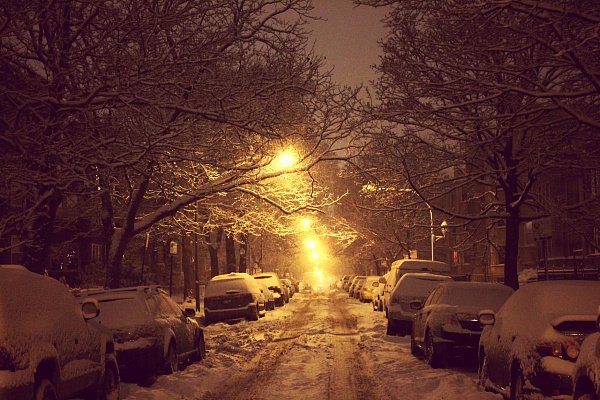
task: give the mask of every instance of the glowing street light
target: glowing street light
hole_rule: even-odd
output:
[[[316,247],[317,245],[315,240],[313,239],[308,239],[306,242],[307,247],[312,250],[316,249]]]
[[[297,155],[293,151],[288,149],[283,152],[276,157],[273,162],[274,167],[278,170],[284,170],[291,167],[297,163],[298,159]]]
[[[311,256],[316,260],[318,260],[320,256],[319,252],[313,251],[315,252],[312,252]]]

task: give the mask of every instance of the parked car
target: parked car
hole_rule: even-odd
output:
[[[268,288],[262,281],[258,280],[256,281],[265,299],[265,309],[268,310],[275,310],[276,296],[280,299],[281,295],[268,289]]]
[[[379,278],[379,284],[374,290],[372,294],[372,306],[374,311],[383,311],[383,293],[388,275],[390,273],[386,273],[386,274]]]
[[[276,306],[283,306],[286,302],[286,294],[285,285],[281,281],[276,273],[272,272],[266,272],[253,275],[254,278],[263,282],[271,290],[280,294],[280,298],[276,300]]]
[[[133,382],[142,382],[151,377],[162,374],[170,374],[178,370],[180,365],[205,358],[205,345],[204,332],[195,319],[195,309],[189,308],[182,310],[178,304],[169,297],[168,293],[157,285],[103,290],[90,289],[81,291],[78,296],[94,297],[98,302],[100,309],[99,323],[111,330],[115,338],[116,356],[124,381]]]
[[[348,292],[349,292],[351,286],[354,280],[355,277],[356,279],[356,275],[350,275],[346,281],[345,281],[343,285],[343,289]]]
[[[406,273],[432,273],[440,275],[447,275],[450,271],[450,266],[446,263],[438,261],[415,259],[401,259],[393,262],[388,273],[383,293],[383,305],[386,318],[388,318],[390,298],[393,291],[401,277]]]
[[[99,309],[96,299],[85,299],[79,304],[64,284],[52,278],[30,272],[24,266],[0,265],[0,400],[42,399],[62,400],[74,397],[82,397],[106,400],[118,399],[120,377],[111,333],[97,323]]]
[[[265,303],[265,298],[260,290],[259,283],[251,275],[244,273],[230,273],[212,277],[207,283],[205,289],[204,308],[205,322],[208,324],[215,322],[241,318],[245,318],[250,321],[255,321],[266,314]]]
[[[349,297],[355,297],[355,292],[360,283],[365,279],[366,279],[366,276],[362,275],[360,275],[354,277],[348,291],[349,295]]]
[[[597,332],[588,336],[582,344],[579,356],[576,361],[574,377],[574,400],[600,400],[600,308],[599,306],[596,324]]]
[[[357,281],[353,290],[352,297],[356,299],[359,299],[360,297],[360,293],[362,290],[365,284],[367,277],[368,276],[363,276],[365,277],[360,277]]]
[[[345,289],[343,288],[347,287],[348,281],[350,280],[351,276],[349,275],[343,275],[342,279],[341,277],[340,289]]]
[[[450,276],[439,275],[428,273],[406,273],[401,276],[391,293],[388,307],[387,324],[387,335],[398,335],[403,336],[411,333],[413,321],[416,312],[415,308],[411,308],[410,303],[414,301],[419,301],[424,302],[431,291],[440,283],[453,280]]]
[[[379,280],[380,276],[367,276],[365,281],[359,292],[359,296],[358,297],[361,302],[368,302],[372,301],[373,297],[373,293],[376,288],[380,285]]]
[[[289,294],[289,298],[292,298],[295,292],[295,288],[290,279],[284,278],[280,280],[287,288]]]
[[[485,325],[480,339],[479,350],[479,382],[485,389],[499,392],[513,399],[522,399],[526,394],[539,393],[545,396],[567,396],[572,394],[572,372],[580,352],[580,345],[586,336],[596,331],[597,308],[600,303],[600,281],[574,281],[562,280],[560,281],[545,281],[529,283],[519,288],[495,314],[492,310],[480,312],[480,322]]]
[[[410,303],[411,308],[418,309],[414,319],[411,337],[411,354],[416,355],[424,354],[429,365],[434,368],[448,366],[456,357],[464,360],[468,358],[476,359],[481,331],[483,327],[478,321],[479,310],[492,310],[496,313],[515,290],[505,285],[494,283],[472,282],[445,282],[439,284],[430,294],[424,304],[417,300]]]

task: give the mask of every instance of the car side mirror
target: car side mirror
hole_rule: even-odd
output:
[[[419,300],[414,300],[409,303],[409,305],[410,309],[416,311],[422,309],[423,305],[421,301]]]
[[[187,317],[192,318],[196,316],[196,311],[195,309],[190,307],[186,307],[185,309],[184,307],[184,313]]]
[[[380,283],[386,284],[384,283],[386,283],[386,279],[384,277],[380,277],[378,281]]]
[[[99,303],[98,303],[97,299],[91,298],[86,298],[81,304],[82,313],[84,320],[89,320],[97,317],[100,313]]]
[[[487,310],[481,310],[478,314],[478,320],[481,325],[485,326],[490,325],[494,325],[495,321],[495,313],[493,310],[489,310],[485,309]]]

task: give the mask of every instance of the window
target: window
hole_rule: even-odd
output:
[[[91,243],[91,261],[94,262],[98,262],[102,261],[102,250],[103,246],[99,244],[95,243]]]

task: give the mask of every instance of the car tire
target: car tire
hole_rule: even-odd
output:
[[[163,370],[164,375],[169,375],[173,373],[178,371],[178,361],[177,357],[176,348],[172,342],[169,346],[165,360]]]
[[[440,368],[444,366],[443,360],[444,358],[444,354],[440,354],[435,348],[434,342],[434,338],[430,331],[427,331],[425,337],[425,358],[428,364],[433,368]]]
[[[42,378],[36,384],[34,398],[34,400],[59,400],[57,395],[56,390],[53,384],[50,380],[46,378]]]
[[[390,336],[396,336],[398,332],[397,333],[397,328],[395,322],[392,320],[388,318],[387,328],[386,330],[386,334]]]
[[[488,362],[488,358],[484,351],[480,351],[478,366],[478,386],[483,389],[487,391],[488,372],[487,370]]]
[[[247,317],[248,321],[257,321],[260,317],[258,307],[258,303],[257,303],[254,308],[250,310],[248,315]]]
[[[88,400],[119,400],[120,396],[120,384],[117,364],[107,363],[105,366],[105,370],[101,380],[88,397],[85,398]]]
[[[521,400],[525,399],[524,394],[525,380],[521,368],[516,364],[511,370],[511,374],[510,395],[509,400]]]
[[[414,336],[414,332],[411,332],[410,343],[410,350],[411,354],[417,358],[420,358],[420,350],[416,344],[416,342]]]
[[[197,353],[195,357],[195,361],[200,361],[206,358],[206,348],[205,344],[204,335],[202,331],[199,337],[197,345],[196,344],[196,349]]]

